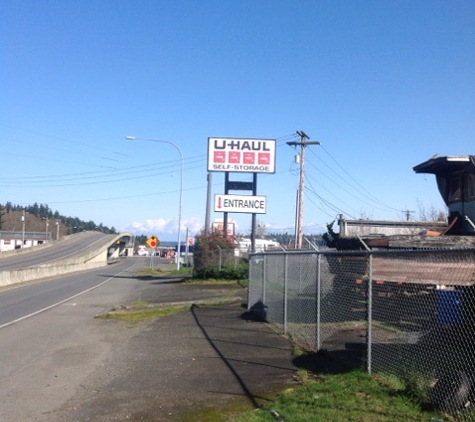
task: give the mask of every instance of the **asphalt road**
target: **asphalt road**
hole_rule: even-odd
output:
[[[58,422],[167,421],[202,420],[199,413],[237,405],[252,409],[270,401],[273,392],[295,384],[296,369],[293,363],[290,342],[273,331],[265,324],[246,317],[248,313],[242,305],[246,295],[246,290],[236,286],[187,285],[172,277],[136,278],[136,269],[150,266],[150,258],[129,258],[116,264],[99,269],[0,292],[0,312],[4,322],[0,332],[0,421],[5,422]],[[234,303],[193,308],[167,317],[138,324],[93,318],[120,305],[139,300],[160,304],[171,302],[198,303],[202,300],[230,298],[235,298]],[[24,316],[48,304],[56,305],[23,319],[13,308],[23,309]],[[79,294],[78,285],[83,286],[85,293]],[[37,299],[42,305],[31,306]]]
[[[19,288],[14,285],[0,290],[0,329],[27,317],[51,308],[76,296],[84,293],[110,281],[112,277],[124,270],[124,264],[127,268],[134,265],[135,260],[93,270],[73,274],[68,276],[52,278],[46,281],[42,280],[26,283]]]
[[[26,248],[15,255],[5,254],[0,254],[0,271],[25,268],[66,258],[100,244],[106,244],[113,239],[116,235],[107,235],[100,232],[90,231],[73,235],[61,240],[52,242],[47,244],[31,248]]]
[[[115,335],[114,329],[104,333],[94,316],[107,311],[112,307],[134,297],[134,288],[139,282],[134,277],[136,266],[145,263],[132,258],[107,267],[0,291],[0,317],[2,322],[0,330],[0,419],[4,422],[46,421],[50,412],[75,393],[76,389],[89,374],[108,357],[113,346],[134,332],[121,330]]]

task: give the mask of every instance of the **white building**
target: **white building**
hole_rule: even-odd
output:
[[[46,243],[52,240],[52,236],[50,232],[28,232],[6,231],[0,231],[0,251],[6,251],[31,247]]]
[[[269,250],[277,250],[275,249],[281,250],[281,247],[280,243],[272,240],[260,239],[255,239],[255,252],[263,252]],[[237,248],[235,249],[236,255],[240,256],[239,255],[251,252],[251,239],[243,238],[237,241]]]

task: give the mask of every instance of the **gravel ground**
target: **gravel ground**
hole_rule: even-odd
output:
[[[152,283],[144,283],[140,298],[152,303],[187,302],[192,303],[215,298],[238,297],[232,304],[206,306],[195,306],[190,310],[133,326],[129,323],[115,320],[101,320],[104,329],[116,332],[118,328],[124,330],[124,343],[118,343],[107,362],[86,379],[71,399],[51,415],[50,422],[95,421],[100,422],[123,421],[201,421],[207,412],[233,407],[251,409],[270,402],[275,392],[296,384],[296,367],[293,362],[290,342],[262,322],[256,321],[243,305],[246,297],[246,290],[232,286],[187,285],[172,279],[162,279]]]

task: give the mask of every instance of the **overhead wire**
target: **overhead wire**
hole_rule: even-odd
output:
[[[342,213],[354,218],[349,212],[345,211],[339,207],[328,200],[324,198],[319,194],[318,194],[316,189],[314,188],[312,183],[313,177],[306,173],[305,178],[307,184],[304,189],[310,193],[311,193],[317,197],[322,205],[338,213]],[[322,186],[330,195],[341,201],[335,194],[324,186]],[[325,210],[321,207],[318,208],[331,217],[334,215],[331,215]],[[354,209],[350,205],[346,204],[344,205],[352,209]],[[309,200],[316,205],[311,199],[309,196]],[[310,185],[310,188],[307,186]]]
[[[99,147],[97,144],[93,145],[81,142],[74,141],[61,137],[55,135],[47,134],[34,130],[16,127],[16,126],[1,124],[0,122],[0,126],[8,128],[22,131],[28,133],[61,141],[61,142],[66,143],[78,145],[82,147],[85,147],[97,150],[107,151],[107,152],[126,157],[129,155],[127,154],[116,151],[112,151],[107,148]]]
[[[374,195],[357,181],[340,163],[333,157],[323,145],[321,145],[321,148],[343,172],[343,173],[347,175],[354,184],[355,185],[350,185],[368,199],[375,202],[389,210],[396,211],[401,211],[401,210],[386,204]],[[334,173],[342,179],[346,181],[341,174],[337,172],[331,167],[322,159],[312,151],[315,157]]]
[[[77,183],[58,183],[44,184],[39,186],[31,185],[10,185],[0,184],[0,187],[33,188],[57,187],[76,186],[94,185],[114,183],[134,180],[170,174],[171,172],[167,170],[161,170],[158,172],[150,173],[141,175],[124,178],[115,179],[109,180],[97,180],[88,182],[83,180]],[[197,168],[202,168],[201,164],[200,166],[188,167],[188,170],[196,169]],[[180,170],[177,169],[175,172]]]
[[[181,165],[181,161],[174,160],[161,163],[156,163],[145,165],[129,167],[120,169],[113,171],[109,170],[103,171],[88,172],[42,176],[31,176],[15,178],[0,178],[0,187],[4,183],[22,184],[25,183],[41,183],[56,182],[59,178],[62,181],[85,180],[128,175],[132,174],[148,172],[147,175],[151,175],[151,171],[161,170],[169,168],[175,168],[179,169]],[[188,164],[196,164],[202,162],[203,158],[199,157],[185,161],[185,171]]]
[[[321,175],[327,179],[332,183],[345,192],[359,201],[374,208],[380,209],[381,210],[385,211],[389,210],[386,208],[383,208],[367,201],[366,200],[359,197],[349,190],[322,172],[320,172]],[[328,192],[335,196],[328,188],[322,184],[319,185]],[[313,167],[319,171],[319,170],[313,163],[309,162],[308,163],[309,165]],[[313,177],[308,174],[305,175],[310,178]],[[390,209],[391,212],[393,210],[391,209]],[[350,208],[352,208],[351,205]]]
[[[143,194],[132,195],[113,197],[104,198],[86,199],[77,200],[59,201],[48,201],[47,204],[61,204],[68,203],[66,204],[75,203],[98,202],[117,200],[138,198],[143,197],[155,196],[166,195],[180,192],[179,188],[173,190],[147,193]],[[189,191],[203,189],[207,187],[205,184],[201,186],[197,186],[189,188],[184,188],[183,191]]]
[[[44,176],[40,179],[36,176],[25,176],[18,178],[1,178],[0,181],[14,184],[9,187],[20,187],[19,184],[25,187],[32,183],[34,187],[61,187],[85,185],[93,185],[128,181],[164,175],[176,171],[175,166],[178,167],[182,162],[174,160],[158,164],[150,164],[138,166],[106,170]],[[124,196],[103,198],[61,201],[48,201],[52,204],[67,203],[96,202],[135,198],[159,195],[176,192],[177,191],[166,191]],[[190,166],[190,164],[197,164],[207,159],[207,155],[199,155],[185,160],[185,171],[200,168],[200,165]],[[286,140],[296,139],[297,135],[293,133],[280,137],[276,138],[278,147],[285,145]],[[200,186],[183,190],[190,190],[203,189],[207,186]],[[77,183],[55,183],[59,177],[62,182],[70,182],[77,181]],[[132,175],[143,172],[147,172],[138,176],[130,176]],[[116,178],[119,176],[129,176],[132,177]],[[325,204],[325,199],[321,198],[319,199]],[[286,170],[277,172],[283,174]],[[219,185],[222,183],[214,183],[214,185]],[[101,180],[106,178],[111,178],[108,180]],[[169,163],[169,165],[165,166],[162,165]]]

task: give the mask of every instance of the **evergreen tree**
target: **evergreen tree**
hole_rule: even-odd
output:
[[[5,209],[0,203],[0,230],[2,229],[4,221],[3,217],[5,213]]]

